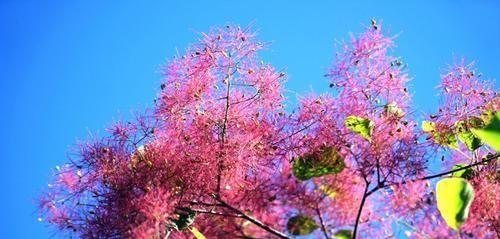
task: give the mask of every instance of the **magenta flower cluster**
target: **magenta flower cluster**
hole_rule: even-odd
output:
[[[290,218],[302,214],[315,222],[311,235],[316,238],[334,238],[347,231],[357,238],[390,238],[402,232],[409,238],[451,238],[459,234],[464,238],[498,238],[500,225],[500,191],[497,162],[490,158],[492,151],[487,145],[471,152],[460,142],[450,148],[451,142],[443,141],[444,135],[455,130],[457,121],[465,121],[500,109],[500,100],[491,82],[484,81],[471,62],[460,61],[441,76],[442,104],[435,114],[418,115],[411,101],[408,68],[401,58],[391,55],[395,39],[385,35],[380,24],[373,20],[363,33],[342,44],[334,62],[326,75],[330,82],[331,93],[301,97],[297,108],[292,111],[286,109],[283,85],[288,75],[259,58],[259,54],[268,44],[258,41],[251,29],[231,25],[200,34],[198,41],[187,48],[184,54],[175,57],[162,68],[163,80],[153,108],[137,115],[132,122],[118,122],[110,126],[105,136],[79,143],[75,155],[64,165],[56,168],[54,179],[39,200],[41,220],[54,225],[63,235],[81,238],[194,238],[196,229],[207,238],[290,238],[301,233],[291,227]],[[470,180],[476,190],[470,218],[459,233],[447,227],[435,206],[434,178],[442,177],[429,167],[438,164],[446,171],[457,163],[470,164],[486,158],[485,162],[474,167],[474,177]],[[327,154],[338,160],[334,170],[305,179],[297,177],[298,164],[316,165],[324,163],[319,156]],[[433,134],[421,129],[418,117],[423,117],[434,125]]]

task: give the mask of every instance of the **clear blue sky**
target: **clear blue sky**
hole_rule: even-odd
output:
[[[432,110],[437,102],[434,86],[438,83],[440,70],[456,56],[466,56],[470,59],[477,59],[479,67],[486,77],[495,78],[500,77],[500,2],[491,0],[471,1],[423,1],[419,4],[404,4],[400,1],[317,1],[307,4],[298,4],[305,1],[230,1],[178,1],[135,1],[131,3],[110,4],[99,1],[43,1],[0,0],[0,41],[1,139],[0,180],[2,184],[1,195],[0,238],[50,238],[51,231],[38,222],[34,201],[41,189],[45,187],[54,166],[63,163],[69,148],[77,138],[84,139],[89,132],[98,132],[120,115],[128,116],[131,110],[150,105],[160,83],[159,66],[196,38],[195,32],[207,30],[211,26],[232,23],[246,25],[252,22],[263,40],[274,42],[263,57],[279,68],[286,68],[289,75],[288,89],[301,93],[313,90],[320,92],[328,90],[326,80],[323,75],[333,59],[334,39],[347,39],[349,31],[358,32],[362,30],[361,24],[368,24],[371,18],[382,19],[386,28],[395,33],[402,33],[398,40],[396,53],[409,63],[411,74],[414,78],[412,91],[421,110]]]

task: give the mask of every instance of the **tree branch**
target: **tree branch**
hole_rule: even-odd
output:
[[[500,153],[499,155],[498,153],[488,157],[481,161],[472,164],[451,170],[432,175],[429,175],[424,177],[408,180],[404,180],[398,183],[394,183],[386,184],[383,183],[378,185],[369,191],[367,194],[370,195],[380,189],[392,186],[394,185],[405,184],[412,182],[418,181],[427,180],[440,177],[460,171],[466,169],[474,167],[491,161],[500,157]]]
[[[361,217],[362,211],[366,200],[369,195],[367,192],[368,192],[369,184],[371,183],[366,183],[366,186],[363,195],[362,200],[360,206],[358,210],[357,216],[354,227],[352,238],[355,239],[356,239],[356,236],[360,219]]]
[[[228,117],[229,113],[230,101],[230,89],[231,85],[230,78],[231,76],[230,69],[228,66],[226,77],[225,75],[225,80],[227,84],[226,93],[226,102],[225,107],[224,118],[222,128],[220,145],[221,149],[223,148],[226,140],[227,126]],[[218,162],[217,186],[217,195],[220,196],[221,182],[222,173],[223,169],[223,163],[222,156],[217,156],[219,157]]]
[[[268,226],[262,222],[246,214],[238,209],[231,206],[219,198],[215,197],[216,200],[220,202],[223,206],[235,212],[243,218],[266,231],[280,238],[285,239],[293,239],[282,232]]]
[[[325,239],[329,239],[328,233],[323,219],[319,207],[316,207],[316,211],[318,216],[320,220],[320,222],[321,228],[325,237]]]

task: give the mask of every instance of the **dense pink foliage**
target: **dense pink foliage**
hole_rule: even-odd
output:
[[[262,61],[258,54],[265,47],[250,30],[234,26],[216,28],[200,35],[199,41],[188,48],[184,54],[174,58],[162,68],[164,78],[152,112],[140,113],[133,122],[117,122],[110,127],[106,136],[80,143],[76,155],[68,164],[57,168],[53,182],[39,201],[43,220],[55,225],[64,233],[81,238],[194,238],[189,230],[176,229],[174,223],[186,208],[197,213],[193,225],[208,238],[286,238],[288,218],[300,214],[309,215],[321,227],[313,232],[313,237],[332,237],[337,230],[357,228],[359,238],[393,238],[400,230],[409,238],[447,238],[457,235],[441,219],[435,205],[434,180],[420,180],[433,172],[428,169],[430,160],[439,163],[441,154],[446,158],[442,165],[445,171],[456,163],[468,164],[470,159],[477,161],[491,153],[489,148],[482,147],[472,154],[462,145],[451,154],[419,128],[411,102],[406,65],[398,58],[391,55],[394,38],[385,36],[380,25],[373,21],[362,34],[341,45],[334,64],[327,74],[333,90],[332,94],[312,95],[301,98],[297,109],[290,113],[284,109],[283,83],[286,79],[285,73]],[[499,111],[499,99],[491,84],[481,80],[471,64],[460,62],[442,76],[443,104],[430,120],[436,123],[438,131],[453,131],[456,121],[477,117],[486,110]],[[497,162],[493,160],[488,164],[474,167],[475,175],[471,182],[476,190],[476,198],[472,206],[470,219],[464,226],[462,236],[468,238],[494,238],[500,226]],[[342,157],[346,167],[339,173],[325,175],[305,181],[296,180],[293,170],[294,159],[312,152],[318,152],[329,146]],[[370,120],[374,126],[368,139],[346,128],[345,121],[350,115]]]

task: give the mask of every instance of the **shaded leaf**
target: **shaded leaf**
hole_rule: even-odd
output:
[[[345,229],[337,231],[334,235],[336,239],[351,239],[352,237],[352,231],[347,229]]]
[[[298,215],[290,218],[287,223],[287,230],[293,235],[306,235],[311,233],[318,228],[318,226],[314,220],[310,217],[305,215]]]
[[[449,226],[455,230],[459,230],[460,226],[465,222],[468,217],[469,213],[469,209],[474,197],[474,190],[469,182],[462,178],[446,178],[439,181],[436,186],[436,190],[437,206],[439,210],[441,215]]]
[[[187,228],[193,223],[197,213],[188,208],[180,208],[175,212],[179,215],[178,219],[175,219],[171,221],[175,224],[175,229],[179,231],[183,230]]]
[[[468,122],[463,121],[459,121],[455,123],[456,133],[458,137],[459,140],[466,145],[469,150],[473,151],[480,147],[482,143],[480,139],[474,135],[471,131],[472,128],[479,127],[482,125],[482,120],[478,118],[474,118],[467,121]]]
[[[356,133],[360,135],[366,139],[371,140],[371,138],[374,126],[373,122],[370,120],[355,116],[350,116],[348,117],[347,117],[344,123],[347,128]]]
[[[484,128],[480,129],[471,129],[472,132],[485,143],[490,146],[497,151],[500,151],[500,111],[499,111],[495,113],[495,115]]]
[[[296,158],[293,163],[293,173],[296,178],[300,180],[307,180],[313,177],[319,177],[328,174],[335,174],[341,172],[345,167],[344,160],[333,147],[325,147],[318,151]]]
[[[468,169],[465,169],[452,173],[452,177],[457,177],[467,179],[472,179],[473,175],[473,170],[470,168],[466,168]],[[467,165],[461,164],[457,164],[453,166],[452,169],[453,170],[465,167]]]

